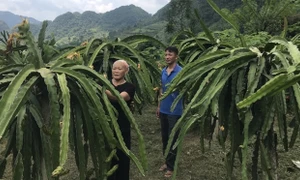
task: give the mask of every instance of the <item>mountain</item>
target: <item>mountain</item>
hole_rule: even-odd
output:
[[[16,25],[20,23],[21,23],[23,17],[24,18],[28,18],[29,22],[32,24],[40,24],[41,22],[31,17],[28,17],[14,14],[10,12],[6,11],[0,11],[0,20],[4,21],[9,27],[9,28],[13,28]]]
[[[92,11],[86,11],[82,13],[75,12],[75,13],[68,12],[56,17],[53,21],[49,21],[46,33],[46,37],[55,36],[58,45],[69,44],[77,45],[84,41],[94,37],[103,38],[110,38],[112,39],[118,37],[123,38],[131,35],[140,34],[146,34],[167,42],[169,35],[165,33],[165,29],[168,17],[168,12],[171,7],[170,3],[169,3],[159,10],[153,16],[142,9],[134,5],[122,6],[106,13],[96,13]],[[207,25],[215,24],[219,24],[220,16],[216,13],[212,9],[205,0],[197,0],[193,2],[192,7],[198,9],[201,16]],[[0,20],[3,20],[10,28],[21,22],[20,21],[20,17],[9,12],[0,12]],[[36,37],[40,27],[41,23],[36,20],[29,18],[31,25],[31,31]],[[223,2],[225,0],[214,0],[221,8],[226,8],[234,2],[237,2],[241,0],[227,0]],[[177,2],[181,0],[173,0]],[[176,12],[180,13],[180,9]]]
[[[133,5],[128,5],[130,6],[122,6],[104,14],[103,15],[101,23],[102,23],[106,25],[104,29],[109,31],[113,30],[120,29],[136,25],[139,22],[144,21],[151,18],[151,14],[148,13],[142,9],[138,7]]]
[[[6,30],[6,31],[10,29],[9,27],[4,21],[0,20],[0,32]]]
[[[93,37],[102,38],[110,38],[112,39],[118,37],[123,38],[131,35],[140,34],[144,34],[152,36],[168,43],[170,35],[165,32],[165,28],[167,24],[168,16],[170,16],[171,2],[179,2],[182,0],[173,0],[155,13],[153,16],[135,5],[122,6],[106,13],[96,13],[92,11],[86,11],[82,13],[77,12],[73,13],[69,12],[56,17],[53,21],[48,21],[48,27],[46,31],[46,37],[54,36],[59,46],[63,46],[65,44],[70,44],[77,45],[84,41]],[[190,10],[192,13],[196,8],[200,15],[200,16],[207,26],[214,29],[219,29],[229,24],[223,21],[222,21],[220,16],[210,7],[206,0],[194,0]],[[20,16],[14,15],[13,13],[0,11],[0,20],[4,21],[10,28],[20,23]],[[237,8],[241,4],[241,0],[213,0],[221,9],[226,8],[230,10]],[[36,37],[41,27],[41,23],[33,18],[29,18],[31,25],[31,31]],[[180,9],[173,10],[173,17],[177,18],[176,20],[176,24],[182,22],[182,20],[179,14],[184,10],[179,6],[176,7]],[[201,30],[200,25],[197,25],[197,21],[193,23]],[[0,27],[7,28],[4,24]],[[187,21],[184,18],[183,21]]]
[[[135,25],[120,29],[111,29],[109,32],[109,36],[110,38],[114,38],[118,37],[122,39],[128,36],[139,34],[143,34],[147,35],[152,36],[160,40],[165,41],[167,37],[166,36],[165,29],[167,17],[167,11],[169,7],[169,3],[156,12],[155,14],[150,17],[146,18],[142,21],[137,22]]]
[[[91,37],[100,37],[98,38],[108,37],[110,31],[123,29],[127,28],[132,27],[141,22],[151,18],[151,15],[139,7],[132,5],[122,6],[111,11],[104,13],[97,13],[90,11],[86,11],[81,14],[77,12],[74,13],[68,12],[57,17],[53,21],[49,23],[46,33],[48,36],[53,34],[56,39],[59,39],[59,44],[69,43],[76,42],[78,43],[88,39]]]
[[[139,34],[146,34],[154,37],[162,41],[167,42],[169,41],[172,34],[167,34],[165,28],[167,24],[168,18],[170,15],[170,10],[172,7],[171,3],[179,3],[175,5],[176,9],[171,9],[171,15],[175,20],[175,24],[178,24],[182,22],[187,21],[187,17],[182,18],[181,12],[185,10],[180,6],[181,0],[173,0],[157,11],[152,17],[145,20],[135,25],[135,26],[120,30],[111,30],[109,36],[112,37],[118,37],[123,38],[130,35]],[[214,11],[212,7],[210,6],[206,0],[195,0],[191,2],[191,7],[189,11],[192,12],[190,16],[195,16],[193,12],[195,8],[198,12],[201,18],[210,29],[214,30],[218,30],[225,27],[230,26],[225,21],[221,19],[220,15]],[[241,0],[213,0],[221,9],[225,8],[231,10],[233,10],[241,5]],[[197,27],[196,31],[202,31],[197,19],[193,24]]]

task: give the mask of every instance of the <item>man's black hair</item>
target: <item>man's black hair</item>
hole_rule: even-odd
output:
[[[177,47],[173,46],[170,46],[166,48],[165,51],[167,51],[175,53],[177,55],[178,55],[178,51]]]

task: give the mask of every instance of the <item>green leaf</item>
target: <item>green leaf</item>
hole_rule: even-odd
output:
[[[274,95],[282,90],[283,90],[293,85],[299,81],[300,79],[300,73],[299,75],[287,74],[281,74],[279,75],[278,75],[273,78],[265,84],[255,93],[251,95],[237,104],[237,107],[240,109],[248,106],[265,96],[270,96]]]
[[[88,106],[91,102],[87,101],[88,97],[80,85],[71,81],[69,84],[70,88],[79,102],[79,107],[75,106],[75,110],[80,111],[82,111],[83,116],[82,120],[83,124],[77,124],[81,121],[76,121],[76,131],[77,135],[81,130],[84,132],[78,136],[82,138],[82,134],[83,134],[86,139],[85,140],[85,141],[89,140],[89,146],[91,155],[91,159],[96,170],[99,168],[98,165],[98,160],[96,151],[98,150],[98,147],[96,147],[96,136],[94,130],[93,123],[93,119],[97,118],[95,116],[94,118],[92,113],[89,113],[89,109],[93,108]],[[85,162],[87,163],[88,159],[88,151],[85,151]],[[77,138],[77,142],[78,141],[82,142],[82,140]],[[99,171],[95,171],[97,176]],[[85,172],[87,164],[84,164],[85,166]],[[84,149],[87,145],[87,142],[84,143],[86,143]],[[80,155],[78,155],[79,157],[80,159]],[[79,162],[82,163],[84,162]],[[81,167],[82,165],[79,168]]]
[[[29,110],[37,124],[39,128],[42,128],[43,126],[43,118],[41,112],[34,104],[30,104],[29,106]]]
[[[284,17],[284,21],[283,26],[284,27],[282,32],[281,33],[280,37],[285,38],[287,34],[288,28],[288,21],[286,17]]]
[[[27,92],[35,82],[37,79],[37,77],[33,77],[27,84],[26,88],[22,89],[23,94],[17,91],[19,91],[26,78],[33,72],[35,71],[33,65],[29,65],[25,67],[15,76],[15,77],[6,90],[3,95],[0,101],[0,112],[0,139],[2,139],[2,137],[6,129],[12,118],[16,115],[17,109],[22,101]]]
[[[131,158],[138,168],[142,175],[145,175],[145,171],[142,166],[141,164],[135,155],[127,148],[123,138],[122,135],[120,128],[117,121],[117,117],[114,114],[113,109],[112,111],[113,106],[111,105],[107,96],[105,93],[105,91],[103,91],[103,95],[104,103],[105,103],[112,121],[113,126],[116,133],[116,135],[119,141],[120,145],[122,149],[125,153],[127,155]],[[147,157],[143,157],[144,160]]]
[[[287,115],[286,117],[287,112],[287,108],[285,91],[282,91],[282,92],[275,96],[274,98],[276,98],[275,102],[276,104],[276,115],[278,123],[279,135],[283,143],[283,145],[286,151],[288,151],[288,142],[287,125]]]
[[[67,158],[69,147],[68,149],[69,143],[69,139],[70,119],[71,114],[70,103],[70,92],[68,87],[67,86],[67,80],[65,74],[57,74],[57,78],[59,83],[60,89],[62,93],[62,97],[63,111],[61,132],[60,139],[60,154],[59,165],[63,167],[65,167],[65,164],[67,160]]]
[[[77,47],[76,47],[60,55],[60,56],[55,58],[55,59],[52,60],[54,61],[58,61],[62,59],[67,57],[68,55],[72,53],[77,52],[84,49],[86,47],[84,46],[79,46]]]
[[[22,154],[19,152],[18,151],[16,159],[14,163],[13,176],[13,180],[20,180],[24,178],[22,178],[24,167],[23,165]]]
[[[250,65],[248,75],[248,81],[247,86],[248,84],[247,90],[245,96],[246,97],[248,97],[251,93],[252,95],[257,88],[262,74],[262,73],[265,68],[265,58],[263,57],[259,58],[258,57],[258,62],[251,62]]]
[[[16,180],[21,180],[23,176],[24,167],[22,157],[21,151],[23,147],[23,140],[24,142],[23,136],[24,132],[23,131],[23,122],[25,117],[26,111],[26,106],[23,106],[20,111],[17,118],[16,138],[16,148],[18,152],[16,160],[15,165],[13,176],[13,179]]]
[[[11,153],[13,147],[15,147],[15,143],[16,135],[15,133],[16,129],[16,120],[11,126],[10,132],[8,132],[8,136],[6,140],[6,144],[4,148],[0,151],[1,156],[0,161],[0,177],[2,178],[5,171],[5,169],[7,162],[7,158]],[[1,139],[0,142],[2,143]]]
[[[16,73],[20,71],[24,66],[25,65],[19,64],[15,64],[13,65],[9,65],[1,68],[0,70],[0,74],[10,73],[14,73],[14,72]]]
[[[48,70],[44,69],[46,72],[45,74],[43,71],[39,71],[44,79],[44,83],[46,84],[48,93],[48,99],[44,100],[49,100],[50,116],[50,123],[49,121],[51,128],[50,130],[51,136],[52,156],[51,157],[53,162],[53,166],[55,167],[59,165],[59,158],[60,146],[59,148],[60,140],[60,121],[61,115],[60,110],[59,99],[56,81],[55,82],[54,76],[55,74]]]
[[[191,63],[188,63],[177,75],[172,81],[164,95],[160,98],[162,99],[166,97],[167,95],[176,90],[177,90],[176,87],[180,86],[180,85],[185,83],[190,80],[193,79],[200,77],[204,74],[208,72],[223,58],[229,55],[229,52],[219,51],[216,52],[211,54],[203,55],[205,56],[200,56],[199,59],[198,59]]]
[[[193,115],[189,121],[184,125],[180,131],[178,138],[177,152],[175,161],[174,166],[174,172],[172,176],[172,180],[175,179],[178,169],[178,164],[180,156],[182,152],[183,142],[185,136],[190,127],[199,119],[199,117],[196,113],[195,115]]]
[[[241,63],[243,63],[245,64],[252,60],[253,60],[253,58],[257,57],[257,54],[256,54],[252,52],[243,52],[234,55],[222,61],[214,67],[215,69],[224,68],[228,68],[236,66]]]
[[[96,58],[100,52],[101,51],[102,51],[104,47],[109,46],[111,46],[111,44],[106,42],[104,42],[96,48],[94,52],[93,50],[93,53],[87,64],[88,67],[92,66]]]
[[[158,45],[162,47],[162,48],[166,48],[166,45],[165,45],[160,41],[156,39],[151,36],[143,35],[132,35],[134,36],[129,36],[121,40],[121,42],[123,42],[127,43],[132,46],[134,46],[141,43],[153,42],[153,43]]]
[[[203,30],[208,38],[209,38],[210,42],[215,43],[215,39],[212,35],[207,27],[203,21],[200,17],[200,16],[196,9],[194,9],[195,14]]]
[[[39,128],[36,125],[32,117],[32,116],[29,115],[28,111],[28,107],[29,106],[25,105],[22,107],[26,108],[26,115],[22,125],[23,134],[23,145],[22,150],[24,170],[23,173],[23,179],[29,179],[35,176],[31,176],[36,172],[37,167],[41,167],[40,162],[40,150],[41,148],[40,143],[37,142],[36,139],[40,139],[39,135],[35,136],[36,134],[33,132],[39,132]],[[31,97],[30,95],[29,98]]]
[[[80,175],[80,180],[85,180],[86,178],[86,156],[88,156],[88,154],[85,154],[82,136],[83,132],[82,128],[83,124],[83,118],[80,105],[75,105],[74,110],[75,112],[74,117],[75,129],[76,133],[75,137],[75,146],[76,144],[75,153],[75,158],[77,158],[76,160],[78,163],[78,167]],[[91,141],[90,139],[90,143],[93,143],[92,139]]]
[[[299,64],[300,62],[300,52],[297,46],[291,42],[290,42],[283,38],[277,37],[272,38],[269,42],[279,44],[285,46],[288,50],[293,59],[294,63],[295,63]]]
[[[46,29],[48,25],[48,21],[43,21],[41,30],[40,31],[38,37],[38,47],[42,49],[43,49],[43,46],[45,37]]]
[[[20,109],[20,110],[17,117],[17,121],[16,138],[16,149],[20,152],[22,150],[23,144],[23,122],[25,117],[26,111],[26,106],[22,106]]]
[[[67,66],[76,65],[76,62],[69,59],[61,59],[56,61],[55,61],[50,65],[50,69],[52,69],[56,67],[60,67]]]
[[[295,85],[292,87],[294,88],[290,89],[290,96],[291,106],[294,112],[295,124],[295,126],[292,133],[289,146],[291,148],[293,147],[297,139],[299,131],[300,120],[299,105],[300,107],[299,101],[300,97],[300,93],[298,87],[300,85]],[[295,86],[295,89],[294,87]]]
[[[229,16],[227,15],[223,12],[222,11],[213,1],[214,0],[207,0],[207,1],[212,8],[226,21],[235,29],[238,34],[239,37],[243,46],[246,46],[246,42],[245,42],[244,38],[240,32],[238,24]]]
[[[91,40],[88,44],[85,49],[85,54],[84,52],[85,57],[89,57],[89,53],[92,53],[94,46],[96,47],[103,43],[103,40],[99,38],[95,38]],[[85,61],[85,65],[87,65],[88,62],[86,62],[90,59],[87,59],[87,61]]]
[[[139,151],[142,159],[142,163],[143,167],[147,167],[146,162],[147,162],[146,157],[146,152],[143,137],[133,116],[129,108],[126,103],[120,95],[119,93],[112,85],[107,79],[100,75],[96,72],[87,67],[78,65],[73,67],[71,67],[75,70],[79,70],[84,72],[84,74],[91,74],[101,82],[108,90],[112,92],[113,95],[117,98],[119,103],[120,103],[122,109],[125,113],[126,116],[130,122],[133,128],[136,132],[138,137],[139,145]],[[54,70],[62,73],[64,72],[69,75],[74,77],[78,76],[76,79],[78,79],[80,83],[84,83],[81,80],[77,74],[69,70],[65,71],[60,68],[58,68]],[[95,99],[93,99],[93,100],[96,106],[94,107],[101,107],[101,105],[97,105],[99,102]],[[96,97],[96,95],[90,95],[89,94],[90,98]],[[98,115],[101,116],[101,113]],[[115,141],[111,141],[109,142],[113,142]],[[92,87],[88,88],[91,89]],[[87,90],[85,87],[86,91],[87,91],[88,87]]]
[[[269,157],[267,153],[267,149],[265,147],[262,142],[260,142],[261,158],[261,162],[262,160],[263,167],[262,167],[265,172],[266,170],[268,177],[268,179],[273,179],[272,173],[271,170],[272,169],[271,166]]]
[[[59,73],[64,73],[69,76],[75,79],[80,83],[82,87],[85,91],[90,99],[92,103],[95,108],[97,114],[99,118],[104,118],[102,117],[106,114],[105,113],[101,108],[102,106],[97,95],[95,90],[91,85],[88,79],[82,74],[70,69],[57,67],[58,68],[53,69],[54,72]],[[115,145],[115,139],[113,135],[113,133],[107,122],[103,121],[99,121],[99,122],[104,133],[110,145],[113,146],[114,143]],[[80,67],[83,69],[87,70],[96,74],[96,72],[92,71],[87,67],[83,66],[76,66],[77,68]],[[104,79],[107,84],[110,84],[108,80],[103,77],[101,77],[102,81]],[[111,89],[113,89],[112,85],[110,85]],[[114,92],[116,93],[116,89]],[[99,76],[98,73],[97,76]]]
[[[249,125],[253,118],[252,112],[249,108],[245,113],[244,122],[243,136],[244,136],[242,148],[242,179],[246,180],[248,179],[247,170],[248,170],[247,165],[248,152],[249,134]]]

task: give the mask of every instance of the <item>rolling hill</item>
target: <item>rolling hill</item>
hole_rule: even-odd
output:
[[[96,13],[92,11],[86,11],[82,13],[74,12],[75,13],[67,12],[57,17],[53,21],[49,21],[48,26],[46,33],[47,37],[54,35],[53,36],[58,40],[58,44],[75,43],[79,43],[92,37],[107,38],[110,31],[125,29],[133,27],[138,23],[146,20],[151,18],[152,16],[141,8],[134,5],[130,5],[126,6],[122,6],[111,11],[104,13]],[[20,23],[22,19],[21,16],[13,14],[14,13],[4,11],[0,11],[0,20],[3,22],[0,22],[0,30],[7,30],[11,29],[16,25]],[[29,21],[31,25],[32,34],[37,35],[42,23],[33,18],[29,17]]]
[[[146,34],[157,38],[163,41],[167,40],[168,36],[165,32],[165,27],[167,23],[168,15],[168,11],[171,7],[169,3],[153,15],[134,5],[122,6],[106,13],[96,13],[92,11],[86,11],[82,13],[74,12],[68,12],[56,17],[53,21],[49,21],[48,27],[46,33],[46,37],[55,36],[58,45],[71,44],[77,45],[84,41],[94,37],[105,38],[109,38],[113,39],[117,37],[123,38],[130,35],[139,34]],[[196,1],[192,1],[192,7],[199,10],[198,11],[201,17],[207,25],[214,27],[223,26],[220,22],[220,17],[209,5],[205,0],[198,0]],[[0,27],[7,30],[7,26],[11,29],[16,24],[20,23],[21,19],[19,15],[14,15],[13,13],[0,11],[0,19],[7,24],[6,27],[4,23],[0,23]],[[240,5],[240,0],[215,0],[215,3],[222,8],[233,9]],[[41,25],[41,22],[29,17],[29,20],[31,24],[31,29],[34,35],[37,35]],[[174,0],[175,2],[180,0]]]
[[[106,38],[109,36],[109,32],[116,30],[120,30],[128,28],[133,27],[140,22],[151,18],[151,15],[142,9],[136,6],[132,5],[123,6],[111,11],[104,13],[97,13],[90,11],[86,11],[81,14],[77,12],[75,13],[68,12],[59,16],[49,23],[47,30],[47,36],[54,35],[58,40],[58,44],[62,45],[66,43],[79,43],[84,41],[92,37]]]
[[[6,30],[7,32],[10,28],[9,27],[4,21],[0,20],[0,32]]]
[[[22,20],[22,18],[28,18],[29,22],[33,24],[37,24],[37,25],[41,23],[41,22],[31,17],[21,16],[23,15],[17,15],[11,12],[7,11],[0,11],[0,20],[4,21],[9,27],[9,28],[13,28],[15,25],[19,24]]]

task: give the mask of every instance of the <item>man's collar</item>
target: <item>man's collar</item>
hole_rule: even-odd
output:
[[[176,65],[173,70],[175,72],[181,71],[180,70],[181,68],[180,67],[176,62]]]
[[[176,72],[180,71],[181,68],[180,67],[177,62],[174,68],[171,72],[174,72],[172,71]],[[164,71],[166,71],[168,67],[167,65],[163,70]]]

